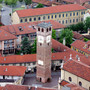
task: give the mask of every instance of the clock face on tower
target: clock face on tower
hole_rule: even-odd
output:
[[[46,37],[46,43],[49,43],[51,40],[51,35],[50,35]]]
[[[44,41],[44,37],[42,36],[38,36],[38,42],[43,43]]]

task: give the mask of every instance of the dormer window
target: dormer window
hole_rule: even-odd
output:
[[[21,26],[17,28],[19,28],[19,31],[23,31],[22,27]]]

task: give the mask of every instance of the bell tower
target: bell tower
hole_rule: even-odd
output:
[[[51,80],[51,52],[52,44],[51,40],[52,36],[52,25],[49,23],[41,22],[43,23],[38,24],[37,27],[37,73],[36,77],[38,81],[45,83]]]

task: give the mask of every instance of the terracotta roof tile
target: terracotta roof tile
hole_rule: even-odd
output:
[[[84,36],[79,33],[78,33],[74,31],[73,34],[73,38],[81,40],[85,39],[84,38]]]
[[[6,85],[3,90],[7,90],[5,89],[10,90],[29,90],[30,87],[30,90],[35,90],[35,87],[30,86],[18,85]],[[37,87],[37,90],[56,90],[58,89],[49,88],[41,87]]]
[[[3,29],[13,34],[18,35],[30,33],[35,33],[36,31],[37,30],[32,27],[35,26],[42,21],[38,21],[40,22],[32,22],[26,23],[16,24],[12,25],[2,26],[1,29]],[[50,22],[52,25],[53,29],[56,29],[65,28],[65,26],[56,21],[52,20],[49,20],[44,22]],[[19,27],[22,27],[23,31],[21,31],[20,32]]]
[[[9,76],[23,76],[26,70],[26,67],[22,66],[0,66],[0,76],[4,75]]]
[[[81,10],[85,10],[86,8],[77,4],[70,4],[66,5],[61,5],[50,7],[41,8],[35,9],[30,9],[18,10],[16,11],[19,17],[24,17],[33,16],[40,15],[47,14],[51,13],[49,14],[54,13],[65,12],[72,11]],[[42,13],[42,11],[43,11],[43,12]]]
[[[79,40],[77,40],[70,45],[76,48],[89,54],[90,54],[90,52],[88,46],[90,43],[90,41],[86,42]],[[87,44],[86,48],[84,48],[86,44]]]
[[[75,61],[72,60],[68,61],[68,62],[64,64],[63,68],[64,70],[69,72],[75,75],[84,79],[88,81],[90,81],[90,66],[84,64],[78,61]]]
[[[88,9],[90,9],[90,4],[84,4],[84,6]]]
[[[76,60],[77,60],[76,56],[77,54],[80,58],[81,62],[86,63],[84,64],[90,65],[90,57],[86,58],[84,55],[72,50],[69,48],[60,43],[60,45],[58,41],[54,40],[53,39],[52,45],[54,46],[51,46],[57,50],[58,47],[62,48],[60,49],[61,51],[62,52],[52,53],[52,60],[57,60],[64,59],[62,60],[67,61],[69,59],[70,55],[71,54],[72,54],[72,58]],[[36,62],[36,54],[28,54],[26,55],[14,55],[6,56],[2,57],[1,55],[0,59],[0,63],[2,64],[6,63],[4,64],[15,63],[19,63],[32,62]],[[64,51],[64,47],[66,50],[67,51]]]
[[[17,39],[17,37],[15,35],[11,34],[8,32],[4,30],[0,29],[0,41],[5,40],[13,39]]]

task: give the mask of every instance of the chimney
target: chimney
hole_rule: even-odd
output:
[[[23,53],[20,54],[23,55]]]
[[[31,86],[30,87],[29,85],[28,90],[31,90]]]
[[[72,60],[72,54],[70,54],[70,58],[68,59]]]
[[[62,61],[60,69],[61,68],[62,70],[63,66],[63,63]]]
[[[37,86],[35,86],[35,90],[37,90]]]
[[[6,61],[6,58],[4,58],[4,61]]]
[[[78,61],[80,61],[80,57],[78,57]]]
[[[7,67],[6,70],[4,71],[7,71]]]
[[[65,36],[63,39],[63,45],[65,45]]]

